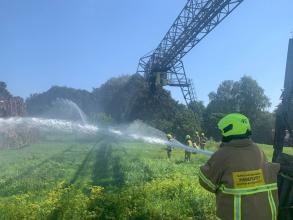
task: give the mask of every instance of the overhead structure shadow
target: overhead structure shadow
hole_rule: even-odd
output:
[[[92,180],[92,184],[95,185],[104,186],[102,187],[111,186],[122,186],[125,182],[125,176],[122,165],[120,156],[119,155],[115,155],[112,153],[116,150],[113,146],[113,144],[105,143],[105,145],[100,145],[98,150],[96,152],[96,161],[93,169]],[[123,149],[120,150],[123,151]]]

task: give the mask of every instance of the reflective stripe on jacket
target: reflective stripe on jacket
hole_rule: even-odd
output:
[[[277,174],[279,170],[279,164],[269,163],[264,153],[249,139],[243,139],[241,140],[234,140],[227,143],[222,143],[219,150],[215,152],[205,165],[200,168],[199,175],[200,184],[207,190],[216,194],[217,213],[217,217],[224,220],[277,220],[278,197],[277,192]]]

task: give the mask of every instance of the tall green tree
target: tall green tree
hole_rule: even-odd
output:
[[[3,100],[1,99],[6,100],[12,98],[12,96],[8,90],[7,89],[7,84],[4,82],[0,81],[0,100]]]
[[[264,90],[258,85],[257,81],[252,79],[251,77],[245,76],[240,79],[240,80],[235,82],[234,85],[234,94],[236,101],[236,105],[238,109],[238,111],[248,116],[249,116],[252,121],[256,120],[259,116],[260,113],[262,113],[271,106],[271,104],[268,97],[264,94]]]
[[[197,130],[201,130],[203,129],[202,127],[204,124],[204,116],[206,111],[206,107],[204,106],[203,101],[195,101],[190,103],[190,107],[194,113],[195,115],[195,117],[197,121]]]
[[[74,102],[88,115],[90,115],[94,110],[95,112],[97,108],[96,103],[91,93],[85,90],[82,90],[65,87],[56,86],[52,86],[49,90],[42,93],[36,93],[31,95],[26,101],[27,108],[27,112],[29,116],[39,116],[47,112],[52,106],[54,102],[57,98],[68,99]]]
[[[209,97],[210,101],[206,109],[205,116],[205,123],[206,129],[209,135],[219,140],[220,135],[216,126],[221,117],[229,113],[238,112],[243,114],[250,118],[251,123],[255,134],[254,137],[257,141],[266,142],[270,142],[271,138],[270,138],[272,126],[273,116],[272,114],[266,111],[270,106],[271,104],[268,97],[264,94],[264,90],[258,84],[255,80],[248,76],[244,76],[238,81],[233,81],[229,80],[221,83],[216,92],[210,92]]]

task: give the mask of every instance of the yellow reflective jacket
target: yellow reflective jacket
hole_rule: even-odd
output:
[[[193,147],[193,144],[191,140],[189,138],[186,142],[186,145],[190,147]]]
[[[277,175],[280,168],[279,164],[269,163],[264,153],[249,139],[243,139],[241,140],[233,140],[228,143],[222,143],[218,151],[214,153],[204,166],[200,167],[199,176],[200,184],[207,190],[216,194],[217,216],[223,220],[277,220],[278,197],[277,190]]]

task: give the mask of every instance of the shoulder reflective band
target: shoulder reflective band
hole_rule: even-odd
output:
[[[273,190],[277,190],[277,183],[272,183],[274,184],[267,184],[262,186],[246,188],[237,189],[233,188],[227,188],[224,186],[221,187],[221,191],[226,194],[239,195],[248,195],[257,193],[270,191]]]
[[[217,189],[216,185],[211,182],[202,172],[199,168],[199,178],[213,190],[215,191]]]

